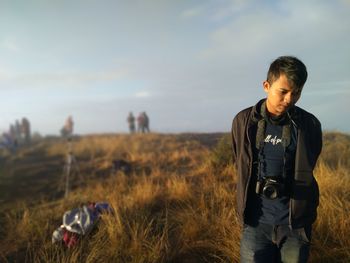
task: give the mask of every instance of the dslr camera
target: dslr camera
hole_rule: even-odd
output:
[[[268,199],[272,200],[282,196],[284,192],[284,184],[280,182],[275,178],[277,177],[263,177],[262,179],[257,181],[256,186],[256,193],[263,196]]]

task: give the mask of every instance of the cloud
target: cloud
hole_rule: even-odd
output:
[[[257,9],[253,7],[255,1],[251,1],[250,9],[243,5],[241,7],[251,11],[242,13],[236,11],[232,11],[232,16],[228,23],[225,23],[212,32],[210,36],[211,42],[210,46],[200,52],[200,56],[205,59],[220,58],[227,55],[232,57],[246,55],[258,55],[264,52],[280,52],[290,50],[290,51],[299,52],[310,49],[320,50],[330,44],[334,44],[335,38],[340,41],[344,38],[343,32],[349,29],[350,20],[335,7],[330,3],[322,2],[319,4],[305,2],[301,5],[296,2],[286,1],[278,6],[273,6]],[[314,45],[318,42],[318,46]]]
[[[4,81],[9,79],[10,77],[8,71],[4,70],[0,68],[0,81]]]
[[[10,37],[4,39],[0,46],[3,48],[8,50],[9,51],[13,52],[17,52],[21,51],[21,49],[18,44],[16,40],[14,38]]]
[[[146,98],[151,96],[150,92],[146,91],[142,91],[135,93],[135,97],[142,98]]]
[[[250,0],[224,0],[222,1],[218,1],[208,2],[204,1],[199,5],[186,9],[181,13],[181,18],[188,18],[199,17],[204,18],[211,21],[221,21],[226,19],[235,16],[253,5],[254,7],[260,3]]]
[[[203,8],[201,7],[194,7],[196,8],[187,9],[182,12],[180,16],[183,18],[190,18],[198,16],[202,14],[203,10]]]
[[[114,69],[116,70],[102,71],[90,72],[86,71],[68,72],[49,72],[35,73],[29,74],[13,73],[11,77],[5,72],[3,75],[0,70],[0,79],[7,81],[13,82],[15,87],[29,86],[32,87],[47,87],[68,86],[73,85],[76,87],[84,87],[85,85],[97,82],[110,82],[121,79],[127,75],[128,73],[127,69]]]

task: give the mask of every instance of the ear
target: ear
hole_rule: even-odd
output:
[[[270,84],[266,79],[263,83],[263,87],[265,92],[267,93],[269,91],[270,87]]]

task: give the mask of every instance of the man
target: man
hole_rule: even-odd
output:
[[[321,125],[315,116],[296,106],[307,78],[307,71],[305,66],[299,59],[289,56],[283,56],[276,59],[270,66],[266,79],[263,83],[263,88],[267,95],[266,99],[262,99],[254,106],[239,112],[233,120],[232,132],[233,159],[236,166],[238,179],[237,184],[237,213],[243,225],[241,244],[241,262],[307,262],[311,237],[311,227],[316,218],[319,195],[317,183],[313,175],[314,168],[322,147],[322,136]]]
[[[69,116],[66,120],[65,124],[64,125],[60,131],[63,138],[64,137],[68,137],[68,138],[72,136],[73,134],[73,128],[74,124],[72,116]]]
[[[138,128],[137,127],[138,132],[140,132],[144,133],[145,131],[145,127],[144,125],[145,121],[143,112],[139,113],[139,114],[137,118],[137,122]]]
[[[148,116],[145,111],[144,113],[143,111],[144,125],[144,131],[147,133],[151,132],[150,131],[149,125],[150,121]]]
[[[31,137],[30,123],[28,119],[25,117],[23,117],[22,120],[21,127],[21,131],[23,135],[25,143],[28,144],[30,143]]]
[[[129,112],[129,114],[127,118],[127,121],[129,125],[129,130],[131,134],[135,133],[135,118],[132,112]]]

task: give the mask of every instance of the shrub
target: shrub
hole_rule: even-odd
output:
[[[216,146],[213,150],[211,154],[210,159],[211,167],[215,170],[220,170],[232,164],[232,153],[231,138],[230,134],[226,134],[222,136],[222,137],[218,142]]]

